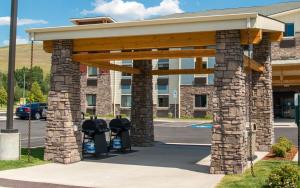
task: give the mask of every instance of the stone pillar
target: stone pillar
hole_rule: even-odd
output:
[[[260,44],[254,45],[253,50],[253,58],[255,61],[264,65],[265,69],[263,73],[252,71],[252,107],[251,120],[256,127],[257,131],[256,132],[256,147],[258,151],[269,151],[274,140],[273,115],[273,103],[272,80],[271,52],[271,44],[269,39],[269,35],[264,33],[263,38]]]
[[[48,124],[46,129],[45,160],[67,164],[80,161],[81,159],[81,135],[80,131],[74,131],[74,126],[80,126],[80,68],[79,63],[72,62],[72,40],[62,40],[60,41],[55,41],[53,47],[51,74],[51,87],[48,100],[48,113],[47,118]]]
[[[132,144],[135,146],[153,146],[154,142],[154,138],[153,115],[153,97],[152,93],[153,89],[151,72],[152,68],[152,60],[139,60],[137,61],[133,61],[133,67],[138,68],[142,70],[142,74],[134,74],[132,77],[132,96],[131,119],[132,125],[131,134]]]
[[[113,108],[112,101],[112,96],[110,78],[110,71],[106,72],[103,71],[103,73],[99,74],[97,82],[97,91],[96,104],[96,114],[99,115],[108,115],[113,113],[112,106]]]
[[[246,121],[245,116],[245,73],[243,73],[243,48],[240,43],[240,31],[236,30],[230,31],[217,31],[216,36],[216,58],[215,73],[214,71],[215,78],[214,82],[215,90],[213,101],[214,125],[212,132],[211,161],[211,165],[210,172],[216,174],[233,174],[242,173],[247,165],[246,146],[245,125]]]

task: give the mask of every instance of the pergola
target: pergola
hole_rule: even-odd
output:
[[[72,127],[80,125],[80,69],[79,64],[83,64],[109,70],[124,72],[132,74],[132,97],[131,118],[132,124],[131,135],[132,143],[137,146],[152,146],[154,142],[153,122],[152,75],[188,74],[214,74],[215,78],[214,84],[215,88],[213,103],[214,123],[211,152],[211,173],[241,173],[247,165],[247,142],[246,127],[247,119],[251,119],[257,130],[256,143],[256,148],[260,150],[269,150],[273,140],[272,75],[272,70],[270,58],[270,43],[281,40],[284,29],[284,24],[276,20],[254,13],[239,14],[161,19],[116,23],[81,25],[51,28],[31,29],[27,31],[32,40],[43,41],[44,50],[52,54],[51,83],[51,90],[49,94],[48,121],[46,140],[45,159],[66,164],[81,161],[81,134]],[[196,58],[195,69],[152,70],[152,59],[163,59],[189,58]],[[202,57],[212,57],[216,57],[216,64],[214,69],[203,68]],[[115,60],[133,60],[133,68],[109,63]],[[244,45],[253,45],[253,59],[244,55]],[[252,74],[252,84],[246,84],[250,70]],[[250,104],[251,113],[247,113],[247,108]],[[250,86],[251,95],[247,92]],[[192,47],[187,50],[186,47]]]

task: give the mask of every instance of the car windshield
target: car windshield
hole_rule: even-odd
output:
[[[33,108],[38,106],[38,104],[31,104],[31,108],[32,106]],[[27,104],[22,107],[30,107],[30,104]]]

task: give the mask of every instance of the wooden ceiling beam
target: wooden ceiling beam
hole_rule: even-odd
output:
[[[249,59],[249,57],[245,55],[244,56],[244,64],[246,68],[249,68],[255,71],[262,73],[264,70],[265,69],[263,65],[259,63],[252,59]]]
[[[270,41],[273,42],[278,42],[282,41],[283,37],[283,32],[271,32],[270,35]]]
[[[153,35],[139,36],[117,37],[106,38],[88,39],[74,39],[73,51],[76,52],[88,51],[117,50],[125,50],[144,49],[148,49],[171,48],[175,48],[199,46],[206,46],[215,45],[216,41],[216,32],[215,31],[211,32],[197,32],[189,33],[169,34]]]
[[[128,52],[106,53],[85,53],[73,54],[73,60],[76,62],[92,62],[103,61],[124,60],[137,60],[158,59],[174,59],[183,58],[204,57],[211,57],[215,56],[216,51],[213,49],[199,49],[195,50],[183,50],[171,51],[167,50],[157,51],[140,51]]]
[[[289,65],[279,66],[274,66],[273,64],[272,69],[274,71],[295,71],[300,70],[300,66],[299,64],[297,65],[287,64]]]
[[[188,74],[212,74],[214,73],[214,69],[202,69],[198,70],[192,69],[171,69],[169,70],[152,70],[152,75],[171,75]]]
[[[261,42],[262,38],[262,30],[260,29],[251,29],[247,30],[247,29],[245,30],[241,30],[241,43],[242,45],[255,44],[259,44]]]
[[[101,63],[93,62],[79,62],[82,64],[89,66],[96,67],[100,69],[106,70],[110,70],[122,72],[130,74],[141,74],[141,70],[139,69],[126,66],[119,65],[113,64],[112,64],[109,62],[104,62],[106,63],[102,62]]]
[[[208,46],[216,45],[216,31],[211,31],[209,32],[195,32],[187,33],[167,34],[153,35],[137,36],[117,37],[101,38],[79,39],[73,39],[73,52],[86,52],[109,51],[134,50],[143,49],[175,48],[191,47]],[[241,45],[253,44],[258,44],[262,39],[262,29],[251,29],[249,30],[241,30]],[[53,46],[52,41],[44,41],[44,50],[51,54]],[[277,34],[273,34],[271,38],[279,40]],[[248,33],[250,35],[248,38]]]

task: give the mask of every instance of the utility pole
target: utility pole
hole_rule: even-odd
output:
[[[26,84],[25,70],[24,68],[23,75],[23,98],[25,98]]]
[[[15,64],[16,46],[16,42],[17,22],[17,18],[18,0],[11,0],[11,8],[10,29],[10,36],[9,51],[9,55],[8,76],[8,100],[7,113],[6,130],[1,130],[1,132],[10,133],[14,133],[18,132],[18,130],[13,128],[13,119],[14,113],[13,115],[14,105],[14,80]]]
[[[8,76],[8,101],[7,112],[6,129],[2,129],[0,135],[1,140],[0,151],[0,156],[1,160],[20,160],[20,134],[16,128],[15,130],[13,126],[14,94],[14,81],[15,63],[16,41],[17,19],[17,12],[18,0],[11,0],[11,4],[10,37],[9,55]]]

